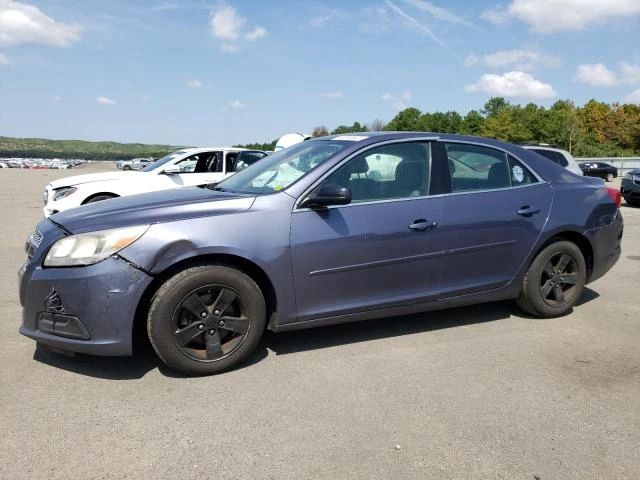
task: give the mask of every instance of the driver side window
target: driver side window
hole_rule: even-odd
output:
[[[347,187],[351,190],[352,203],[405,198],[423,196],[428,194],[430,155],[429,143],[412,142],[391,144],[371,149],[353,158],[324,180],[323,185],[330,184]]]

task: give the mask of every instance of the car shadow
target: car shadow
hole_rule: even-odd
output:
[[[512,316],[523,318],[534,318],[522,312],[513,301],[503,301],[402,316],[385,318],[303,330],[277,333],[267,332],[250,358],[232,370],[245,368],[262,361],[271,351],[277,355],[283,355],[375,340],[385,338],[390,338],[506,319]],[[187,377],[168,368],[159,360],[148,341],[137,340],[134,355],[129,357],[102,357],[78,354],[65,354],[39,345],[34,352],[33,359],[43,364],[81,375],[110,380],[133,380],[142,378],[149,372],[156,369],[164,376],[178,379]],[[581,306],[599,297],[598,293],[586,287],[577,306]]]

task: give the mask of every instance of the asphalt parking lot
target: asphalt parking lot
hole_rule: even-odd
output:
[[[265,478],[568,479],[640,479],[640,210],[622,206],[625,223],[623,255],[611,273],[589,286],[572,314],[559,319],[537,320],[527,318],[510,302],[267,336],[247,366],[209,378],[183,378],[162,367],[148,349],[131,358],[65,357],[35,348],[34,342],[19,335],[20,309],[17,294],[17,270],[25,258],[23,242],[42,215],[42,190],[50,179],[100,169],[94,165],[71,171],[0,170],[2,186],[0,304],[4,326],[0,331],[0,479],[178,478]]]

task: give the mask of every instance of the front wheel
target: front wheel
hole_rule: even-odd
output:
[[[558,317],[569,313],[581,296],[583,291],[586,279],[586,266],[583,254],[577,245],[568,241],[557,241],[544,248],[533,261],[525,276],[517,303],[524,311],[538,317],[547,318]]]
[[[150,340],[157,354],[169,367],[189,375],[206,375],[221,372],[237,365],[248,358],[258,345],[266,326],[266,306],[261,290],[251,278],[239,270],[223,266],[200,266],[187,269],[168,279],[153,297],[148,316],[147,329]]]

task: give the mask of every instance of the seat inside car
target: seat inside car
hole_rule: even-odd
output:
[[[366,175],[370,168],[365,158],[361,156],[355,159],[351,162],[349,172],[350,179],[348,183],[352,195],[352,199],[356,200],[363,200],[377,198],[377,182]],[[357,178],[353,176],[357,174]]]

